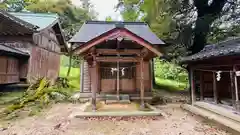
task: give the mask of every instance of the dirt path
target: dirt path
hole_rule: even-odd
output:
[[[167,117],[156,120],[145,120],[147,119],[132,121],[116,121],[112,120],[100,121],[91,121],[74,118],[69,117],[73,111],[81,111],[81,105],[73,104],[57,104],[51,108],[51,109],[44,113],[40,116],[29,117],[24,119],[13,122],[9,124],[8,128],[3,131],[0,131],[0,135],[231,135],[225,131],[205,123],[204,120],[180,109],[178,106],[174,105],[161,106],[160,109],[167,113]]]

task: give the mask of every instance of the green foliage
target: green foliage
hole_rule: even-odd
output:
[[[176,64],[172,63],[157,59],[155,59],[155,66],[154,64],[155,72],[155,76],[159,78],[169,80],[173,80],[179,82],[188,83],[188,76],[187,71],[183,68],[179,66]]]
[[[5,116],[14,114],[15,112],[32,104],[42,106],[40,107],[48,106],[49,103],[58,101],[62,101],[66,100],[70,97],[70,93],[69,93],[63,90],[67,89],[61,86],[67,86],[65,85],[59,84],[62,82],[58,82],[56,85],[52,86],[50,85],[50,81],[44,78],[43,78],[36,80],[36,83],[30,85],[28,89],[26,91],[18,100],[14,101],[14,103],[8,106],[1,112],[0,113],[1,116]],[[67,80],[63,83],[68,83]]]
[[[111,16],[107,16],[105,19],[105,21],[113,21]]]

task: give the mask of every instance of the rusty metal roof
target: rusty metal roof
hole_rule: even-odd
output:
[[[194,54],[190,56],[184,57],[181,60],[181,62],[186,63],[193,61],[196,61],[208,59],[216,57],[227,56],[236,55],[240,55],[240,38],[234,38],[236,39],[232,39],[221,42],[216,44],[210,45],[205,46],[203,50],[198,53]]]
[[[89,41],[111,30],[119,27],[124,28],[135,34],[148,42],[152,44],[166,44],[160,39],[152,32],[147,24],[143,22],[121,22],[113,21],[115,22],[97,21],[86,21],[88,22],[84,23],[80,30],[77,32],[69,42],[76,43],[84,43]]]

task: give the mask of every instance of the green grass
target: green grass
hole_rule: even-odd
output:
[[[80,87],[80,69],[78,68],[73,68],[72,66],[70,74],[68,78],[70,82],[69,83],[77,89],[81,88]],[[66,77],[68,69],[68,67],[61,66],[60,69],[60,71],[59,76],[62,77]]]
[[[180,82],[173,80],[169,80],[163,79],[156,77],[155,76],[156,85],[157,83],[157,88],[171,91],[178,91],[185,90],[188,86],[188,84],[184,82]]]

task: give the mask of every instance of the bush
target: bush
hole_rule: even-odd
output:
[[[188,76],[187,71],[183,68],[172,62],[168,62],[163,60],[155,59],[155,63],[154,67],[155,72],[155,76],[162,79],[173,80],[180,82],[186,82],[187,84],[188,80]]]

